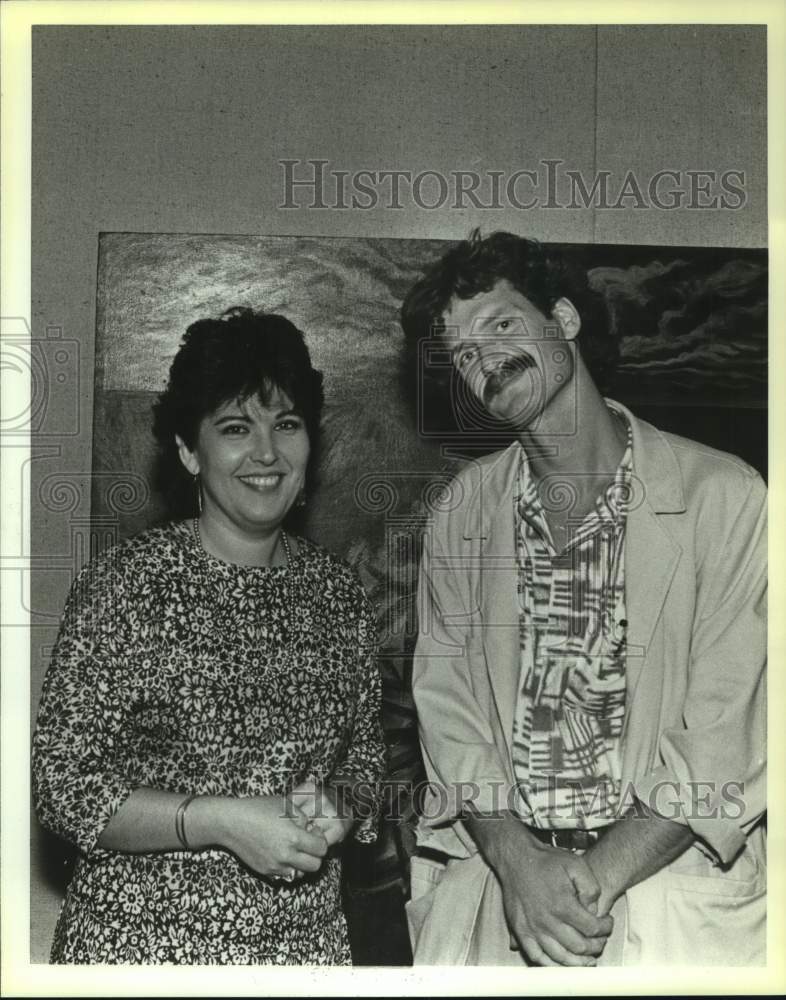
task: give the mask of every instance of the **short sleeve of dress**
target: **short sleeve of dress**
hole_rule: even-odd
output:
[[[87,853],[92,852],[103,829],[132,790],[124,775],[121,735],[130,705],[126,638],[127,601],[116,548],[107,551],[82,570],[72,586],[45,681],[33,741],[32,772],[34,801],[41,824]]]
[[[331,777],[330,783],[349,799],[354,815],[359,819],[353,830],[354,838],[363,844],[376,841],[381,793],[381,784],[386,764],[386,753],[381,721],[381,680],[377,662],[378,645],[376,620],[373,609],[358,583],[360,602],[357,631],[358,685],[358,697],[354,723],[346,753]]]

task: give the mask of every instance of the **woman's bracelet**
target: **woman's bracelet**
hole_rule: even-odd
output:
[[[194,799],[198,797],[196,794],[191,794],[182,800],[177,808],[175,816],[175,831],[178,839],[184,850],[188,851],[193,850],[188,842],[185,829],[185,816],[187,808]]]

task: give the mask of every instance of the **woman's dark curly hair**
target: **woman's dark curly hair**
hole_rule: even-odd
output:
[[[191,477],[180,461],[175,440],[177,434],[191,450],[195,447],[201,420],[227,402],[257,397],[267,406],[276,389],[286,394],[298,414],[303,418],[311,446],[306,483],[311,485],[317,458],[321,416],[324,399],[322,373],[312,367],[310,356],[302,332],[283,316],[254,311],[250,308],[234,307],[224,312],[220,318],[198,320],[189,326],[170,367],[168,385],[155,404],[153,430],[159,449],[156,477],[172,516],[192,516],[196,511],[196,491]]]
[[[453,370],[444,366],[428,372],[419,371],[421,341],[438,335],[443,328],[443,316],[452,298],[467,299],[491,290],[498,281],[506,280],[523,295],[546,317],[550,317],[557,301],[562,297],[568,298],[578,310],[582,324],[578,342],[583,359],[600,390],[608,393],[619,355],[617,340],[610,334],[608,313],[604,299],[589,287],[586,271],[557,250],[507,232],[495,232],[484,239],[476,228],[467,240],[456,245],[430,267],[408,293],[403,303],[400,316],[405,338],[404,377],[410,386],[421,384],[423,388],[445,395],[450,379],[458,377]]]

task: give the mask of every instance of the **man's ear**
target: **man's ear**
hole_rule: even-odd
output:
[[[199,463],[195,453],[190,450],[179,435],[175,435],[175,439],[180,459],[187,471],[193,476],[198,475],[200,470]]]
[[[569,299],[563,297],[558,300],[553,307],[552,314],[553,318],[556,319],[564,335],[565,339],[572,340],[578,335],[581,327],[581,319],[579,314],[575,307]]]

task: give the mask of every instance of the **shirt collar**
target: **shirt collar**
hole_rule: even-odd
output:
[[[626,446],[614,475],[614,482],[596,498],[594,514],[603,522],[617,523],[625,518],[631,497],[631,480],[633,468],[633,430],[627,414],[606,399],[607,409],[624,425],[626,432]],[[521,516],[536,523],[542,528],[542,521],[545,517],[540,492],[535,486],[530,475],[530,463],[524,447],[519,443],[518,480],[514,498],[516,509]],[[551,499],[558,504],[564,499],[570,501],[570,487],[567,483],[563,485],[555,482],[551,490]],[[588,518],[594,515],[591,511]]]

